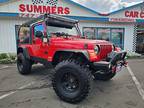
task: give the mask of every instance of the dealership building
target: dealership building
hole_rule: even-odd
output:
[[[0,0],[0,53],[15,53],[16,51],[16,45],[17,31],[20,25],[25,22],[38,16],[43,13],[49,13],[62,15],[71,18],[79,20],[79,26],[81,31],[83,35],[88,37],[90,39],[101,39],[109,41],[120,47],[125,50],[133,52],[144,53],[144,3],[142,2],[138,4],[125,8],[119,10],[111,13],[105,14],[97,12],[81,5],[70,0]]]

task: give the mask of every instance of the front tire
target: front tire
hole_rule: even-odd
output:
[[[32,64],[30,60],[25,58],[23,54],[24,53],[19,53],[17,56],[17,66],[19,73],[23,75],[30,74],[31,72],[31,70]]]
[[[91,83],[91,74],[89,70],[86,67],[82,66],[78,63],[77,63],[73,60],[65,60],[67,61],[63,61],[58,64],[55,69],[55,73],[52,82],[53,87],[56,93],[60,98],[61,99],[67,102],[72,103],[77,103],[85,99],[88,95],[90,89]]]

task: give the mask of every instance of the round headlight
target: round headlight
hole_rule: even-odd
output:
[[[98,54],[100,51],[100,49],[98,45],[97,44],[94,48],[95,53]]]

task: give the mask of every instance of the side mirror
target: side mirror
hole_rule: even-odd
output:
[[[43,37],[43,33],[40,31],[36,31],[36,35],[35,36],[39,38],[42,38]]]

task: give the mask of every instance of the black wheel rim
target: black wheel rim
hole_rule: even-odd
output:
[[[73,74],[69,73],[65,73],[62,78],[61,80],[61,84],[64,91],[65,90],[67,92],[71,93],[76,92],[79,88],[79,82],[77,77]]]

